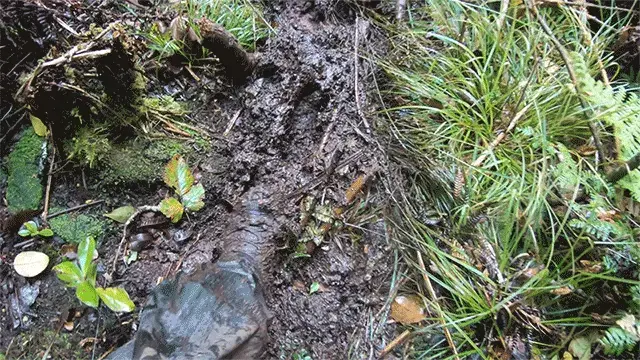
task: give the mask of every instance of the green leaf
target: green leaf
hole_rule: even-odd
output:
[[[20,229],[22,230],[19,230],[18,234],[22,237],[27,237],[31,236],[31,232],[29,230],[25,229]]]
[[[134,311],[135,307],[134,303],[130,299],[128,294],[125,289],[119,288],[96,288],[97,292],[99,296],[107,307],[109,307],[112,311],[117,312],[129,312]]]
[[[91,284],[95,287],[97,275],[97,264],[93,263],[91,263],[87,272],[85,279]]]
[[[126,261],[125,261],[127,265],[129,265],[133,262],[137,261],[138,257],[138,252],[136,251],[131,251],[127,257],[126,256]]]
[[[112,212],[105,214],[103,215],[119,223],[126,223],[133,214],[135,213],[136,209],[132,206],[123,206],[113,210]]]
[[[47,127],[46,126],[42,121],[41,119],[31,114],[30,113],[30,118],[34,131],[37,135],[41,137],[45,137],[47,135],[48,131]]]
[[[92,262],[95,249],[96,245],[93,237],[87,237],[79,244],[77,253],[78,259],[78,263],[82,272],[84,280],[86,279],[90,269],[90,266]]]
[[[189,210],[194,212],[200,210],[204,205],[203,199],[205,191],[202,184],[197,184],[191,188],[189,192],[182,196],[182,202],[184,206]]]
[[[591,360],[591,346],[592,342],[586,337],[583,336],[572,339],[568,347],[569,352],[578,360]]]
[[[79,284],[84,281],[80,268],[73,262],[69,261],[65,261],[52,268],[56,273],[58,278],[64,282],[70,287],[75,287]]]
[[[76,289],[76,295],[79,300],[86,305],[95,308],[97,308],[99,304],[99,298],[97,293],[95,287],[88,282],[89,281],[84,281],[79,284]]]
[[[38,229],[37,224],[33,221],[29,221],[25,223],[24,224],[25,228],[29,231],[31,235],[35,235],[38,234]]]
[[[309,293],[310,295],[320,290],[320,284],[317,282],[313,282],[310,286]]]
[[[179,196],[183,196],[190,190],[195,180],[192,173],[183,157],[177,154],[170,160],[165,169],[164,181],[169,186],[175,189]]]
[[[160,204],[160,211],[166,216],[171,219],[172,223],[177,223],[182,217],[184,210],[183,206],[176,198],[170,197],[172,198],[167,198],[162,200]]]
[[[54,235],[54,232],[50,229],[44,229],[38,232],[39,237],[40,236],[45,237],[50,237]]]

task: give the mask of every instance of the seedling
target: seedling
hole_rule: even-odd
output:
[[[202,184],[195,184],[195,177],[182,156],[176,155],[170,161],[165,168],[164,180],[167,185],[174,189],[179,199],[172,197],[164,199],[159,205],[159,210],[175,224],[182,218],[185,209],[194,212],[200,210],[204,205],[203,199],[204,197],[204,188]]]
[[[96,287],[97,266],[93,261],[96,245],[95,241],[92,237],[88,237],[79,244],[77,254],[77,261],[66,261],[56,265],[53,269],[57,274],[58,278],[64,282],[67,287],[76,288],[76,297],[85,305],[95,308],[99,307],[100,299],[110,309],[115,312],[129,312],[133,311],[135,307],[134,303],[130,300],[128,293],[123,288],[106,288]]]
[[[19,230],[18,234],[23,237],[34,237],[38,236],[43,237],[50,237],[54,235],[53,230],[46,228],[40,230],[37,225],[34,221],[29,221],[24,223],[22,229]]]

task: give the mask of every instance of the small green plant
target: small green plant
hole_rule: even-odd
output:
[[[158,209],[174,223],[178,222],[182,217],[185,210],[194,212],[200,210],[204,205],[203,199],[205,193],[202,184],[195,184],[195,179],[184,158],[179,155],[175,155],[167,165],[165,169],[164,180],[167,185],[174,189],[178,198],[172,197],[167,198],[161,201]]]
[[[301,349],[292,355],[292,359],[295,360],[312,360],[312,358],[308,353],[306,349]]]
[[[46,228],[40,230],[37,225],[34,221],[29,221],[23,224],[23,228],[19,230],[18,234],[23,237],[34,237],[38,236],[43,237],[50,237],[54,235],[53,230]]]
[[[128,293],[123,288],[108,288],[96,287],[97,265],[93,262],[96,245],[95,241],[92,237],[88,237],[79,244],[77,254],[77,261],[66,261],[56,265],[53,269],[57,274],[58,278],[68,287],[76,289],[76,297],[85,305],[95,308],[99,307],[100,299],[110,309],[115,312],[128,312],[133,311],[135,307],[134,303],[130,299]]]

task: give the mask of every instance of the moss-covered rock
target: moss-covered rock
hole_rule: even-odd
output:
[[[114,146],[104,160],[104,166],[101,167],[99,177],[106,184],[111,185],[128,184],[141,182],[144,183],[152,183],[161,180],[165,164],[176,154],[181,154],[185,156],[190,153],[190,149],[182,143],[171,139],[153,140],[154,141],[145,140],[131,141],[120,144]]]
[[[72,243],[79,243],[88,236],[92,236],[98,241],[100,240],[107,225],[107,222],[94,216],[82,214],[75,215],[73,214],[66,214],[49,220],[49,224],[54,233],[67,242]]]
[[[10,212],[15,212],[23,210],[37,210],[42,199],[43,193],[43,187],[40,176],[43,165],[46,143],[44,139],[35,134],[32,128],[29,128],[23,132],[21,137],[8,157],[7,166],[8,173],[6,197]]]

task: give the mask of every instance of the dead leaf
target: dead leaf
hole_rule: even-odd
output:
[[[391,317],[396,321],[404,325],[416,323],[423,321],[426,317],[425,311],[423,307],[421,298],[417,296],[408,296],[398,295],[391,304]]]
[[[74,329],[74,322],[72,321],[68,321],[64,323],[64,327],[66,329],[64,330],[71,331]]]
[[[583,269],[583,271],[590,273],[598,273],[602,271],[602,264],[601,262],[586,260],[580,260],[580,264],[582,265]]]
[[[47,267],[49,263],[49,257],[45,254],[41,252],[33,251],[25,251],[20,253],[15,257],[14,262],[14,268],[17,273],[22,276],[27,278],[36,276],[43,272]]]
[[[615,323],[628,333],[632,335],[637,342],[640,338],[640,325],[637,321],[634,315],[630,314],[627,314],[621,319]]]
[[[602,211],[598,212],[597,216],[599,220],[613,223],[613,222],[619,218],[617,211],[613,210],[610,210],[606,211]]]
[[[563,287],[557,288],[551,291],[551,293],[555,295],[559,295],[563,296],[572,293],[572,291],[569,287],[565,286]]]

